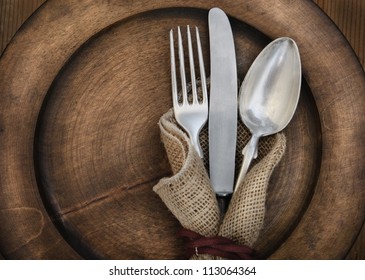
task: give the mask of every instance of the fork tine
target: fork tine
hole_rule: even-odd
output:
[[[174,107],[178,106],[178,92],[177,87],[176,68],[175,57],[174,44],[173,31],[171,28],[170,33],[170,51],[171,69],[171,75],[172,87],[173,105]]]
[[[182,42],[182,38],[181,34],[180,27],[178,27],[178,47],[179,59],[180,71],[182,90],[183,100],[183,104],[188,104],[187,91],[186,80],[185,73],[184,54]]]
[[[194,59],[192,47],[192,43],[190,29],[189,25],[188,24],[187,29],[188,44],[189,62],[190,66],[191,82],[193,99],[193,103],[198,103],[197,91],[196,82],[195,70],[194,63]]]
[[[175,49],[174,37],[173,30],[170,30],[170,44],[171,66],[172,88],[173,93],[174,115],[177,122],[185,131],[188,134],[191,144],[202,159],[204,155],[200,145],[199,135],[202,128],[208,119],[208,103],[205,72],[202,51],[198,28],[196,28],[197,52],[198,52],[202,90],[203,100],[201,103],[199,101],[194,63],[193,48],[190,27],[188,24],[187,29],[187,43],[189,60],[193,102],[189,102],[191,96],[188,97],[187,79],[185,73],[184,52],[181,31],[179,26],[177,29],[177,52]],[[180,80],[182,87],[180,92],[177,85],[179,77],[177,77],[177,66],[176,62],[178,55],[178,60],[180,76]],[[179,53],[175,56],[175,52]]]
[[[200,39],[199,30],[197,26],[196,28],[196,35],[197,45],[199,64],[200,74],[202,91],[203,95],[203,101],[201,102],[205,103],[208,101],[207,92],[206,77],[205,73],[203,56],[202,52],[202,48]]]

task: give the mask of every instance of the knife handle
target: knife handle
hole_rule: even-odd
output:
[[[227,194],[225,195],[217,195],[218,206],[220,211],[221,216],[222,218],[227,211],[230,201],[232,197],[232,194]]]

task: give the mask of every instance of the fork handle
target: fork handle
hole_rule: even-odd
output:
[[[201,159],[202,158],[204,157],[202,149],[200,143],[199,138],[199,134],[198,132],[194,138],[192,135],[189,135],[189,137],[193,146]]]

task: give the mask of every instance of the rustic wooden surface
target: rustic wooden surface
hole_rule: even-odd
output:
[[[45,2],[45,0],[1,0],[0,3],[0,53],[2,52],[12,37],[18,29],[23,23],[41,4]]]
[[[364,69],[365,69],[365,0],[314,0],[334,22],[342,32],[351,45],[359,59]],[[365,225],[364,225],[357,239],[347,257],[349,259],[365,259]]]
[[[177,226],[175,222],[164,209],[158,198],[153,196],[147,191],[167,169],[166,161],[158,152],[160,148],[139,151],[133,147],[159,147],[159,143],[150,143],[149,137],[157,139],[157,131],[153,129],[158,117],[169,106],[169,95],[164,95],[164,100],[155,112],[149,114],[145,120],[141,114],[127,110],[136,106],[130,105],[131,100],[120,102],[117,97],[118,93],[113,85],[115,79],[108,78],[110,73],[102,69],[114,69],[115,73],[121,71],[117,62],[110,68],[111,60],[104,61],[104,56],[96,55],[105,52],[105,57],[117,60],[116,53],[128,53],[128,45],[120,45],[124,34],[136,34],[130,38],[132,47],[143,41],[138,35],[138,29],[141,24],[148,25],[155,20],[146,16],[137,22],[114,27],[84,48],[67,66],[52,86],[50,96],[42,116],[47,121],[41,122],[39,137],[39,164],[43,174],[43,183],[54,188],[43,191],[44,199],[51,203],[47,206],[56,210],[54,221],[59,219],[61,231],[70,244],[86,257],[125,258],[171,258],[182,257],[177,253],[171,253],[167,248],[177,243],[172,237],[172,232]],[[317,149],[320,139],[307,136],[305,141],[293,133],[306,126],[308,136],[318,130],[318,121],[313,115],[313,101],[305,94],[301,101],[297,116],[287,133],[290,141],[307,149],[302,154],[294,156],[297,151],[288,151],[286,161],[298,164],[311,163],[312,169],[307,169],[301,174],[302,184],[295,187],[296,191],[288,191],[291,195],[295,192],[296,198],[286,196],[284,191],[274,195],[276,188],[274,183],[268,206],[282,205],[286,203],[286,209],[291,209],[291,213],[286,216],[287,221],[278,223],[275,219],[278,213],[270,212],[265,231],[266,240],[261,240],[259,244],[268,255],[279,246],[278,237],[290,233],[287,228],[305,207],[312,190],[304,187],[312,184],[318,167]],[[332,17],[349,40],[364,66],[364,1],[339,1],[315,1]],[[24,19],[43,1],[4,1],[0,3],[1,11],[1,43],[2,49]],[[246,28],[248,35],[239,33],[237,26],[237,44],[243,48],[248,47],[246,41],[250,40],[249,49],[245,58],[252,60],[265,41],[265,38],[258,38]],[[161,250],[158,254],[150,241],[151,248],[145,248],[144,225],[152,221],[160,221],[151,225],[149,232],[152,241],[156,238],[164,237]],[[364,229],[347,256],[350,259],[365,259],[364,251]],[[29,211],[21,211],[26,215],[20,218],[17,210],[2,211],[2,214],[19,219],[32,219],[42,224],[51,222],[37,219],[38,212],[29,206]],[[65,245],[53,230],[49,229],[45,236],[52,236],[58,240],[61,252],[66,258],[78,257],[70,248],[64,249]],[[154,131],[156,137],[146,136],[137,139],[130,136],[130,132],[138,133],[141,124],[149,126],[148,131]],[[26,257],[26,250],[21,253],[16,244],[9,244],[6,253],[9,258]],[[139,223],[127,219],[122,221],[120,216],[131,209],[142,218]],[[101,228],[104,224],[94,224],[95,228],[89,228],[91,219],[104,220],[111,229],[106,237]],[[119,159],[115,161],[107,157],[117,149],[120,157],[145,159],[132,162]],[[187,21],[183,17],[177,21],[183,24],[194,22],[204,26],[197,12]],[[101,80],[103,85],[101,93],[107,100],[101,100],[99,95],[90,96],[88,91],[97,89]],[[85,114],[80,114],[84,105],[78,101],[83,100],[96,109]],[[144,91],[138,93],[152,105],[155,97],[145,94],[151,89],[144,87]],[[158,57],[160,53],[141,50],[138,57]],[[128,131],[123,143],[116,143],[112,136]],[[46,250],[39,253],[38,258],[56,257],[56,253],[51,253]],[[83,155],[88,154],[95,149],[99,151],[95,158],[83,160]],[[128,76],[137,79],[142,73],[134,71],[132,66],[128,71]],[[283,164],[280,168],[295,178],[297,165],[288,171]],[[41,233],[31,232],[24,238],[33,243],[33,236]],[[63,191],[69,186],[77,183],[75,190],[69,193]],[[127,232],[118,240],[113,240],[119,230]],[[130,83],[123,84],[123,78],[120,85],[138,92]],[[277,184],[285,182],[278,171],[276,175]],[[164,17],[161,27],[168,24],[169,15]],[[238,61],[242,72],[246,71],[243,61]],[[127,233],[130,228],[137,232],[137,236]],[[154,86],[165,92],[170,89],[155,85]],[[112,108],[125,108],[123,114]],[[151,206],[158,211],[147,214]],[[102,214],[106,212],[114,215],[104,218]],[[137,57],[132,58],[128,65],[133,65]],[[83,176],[93,168],[93,175]],[[151,204],[137,204],[141,199]],[[119,118],[123,126],[114,125]],[[146,74],[154,68],[145,67]],[[335,127],[335,124],[328,121],[326,125]],[[147,174],[140,174],[141,170],[148,170]],[[90,82],[93,73],[99,73]],[[68,130],[69,124],[73,124],[73,130]],[[160,227],[166,228],[167,232],[161,232]],[[21,234],[20,229],[14,230],[16,234]],[[68,112],[68,117],[64,117],[64,112]],[[115,45],[109,43],[116,39]],[[109,211],[118,208],[118,212]],[[304,93],[310,88],[303,88]],[[102,140],[95,140],[102,135]],[[62,173],[56,172],[61,167]],[[131,181],[136,186],[132,189]],[[279,253],[278,258],[285,257]],[[180,14],[169,14],[176,17]],[[272,241],[271,247],[266,244]],[[203,38],[206,44],[208,38]],[[161,164],[155,166],[155,161]],[[167,80],[163,84],[169,85]],[[104,164],[98,165],[101,160]]]

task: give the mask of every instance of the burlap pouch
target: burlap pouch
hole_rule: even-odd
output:
[[[286,141],[284,134],[280,133],[273,136],[265,137],[260,140],[258,157],[253,163],[244,181],[234,194],[227,211],[223,218],[220,215],[216,196],[210,185],[208,159],[208,132],[206,127],[202,130],[200,138],[204,156],[204,161],[199,157],[185,133],[176,122],[171,109],[161,117],[159,124],[161,135],[161,139],[164,144],[173,174],[170,178],[162,178],[153,188],[168,208],[179,221],[183,227],[206,237],[222,236],[230,239],[239,244],[253,247],[258,236],[264,220],[266,193],[270,177],[274,168],[278,163],[284,153]],[[243,158],[241,151],[250,138],[250,134],[239,120],[238,131],[236,166],[237,175]],[[191,256],[192,259],[219,259],[219,257],[199,253],[196,248],[196,254]]]

